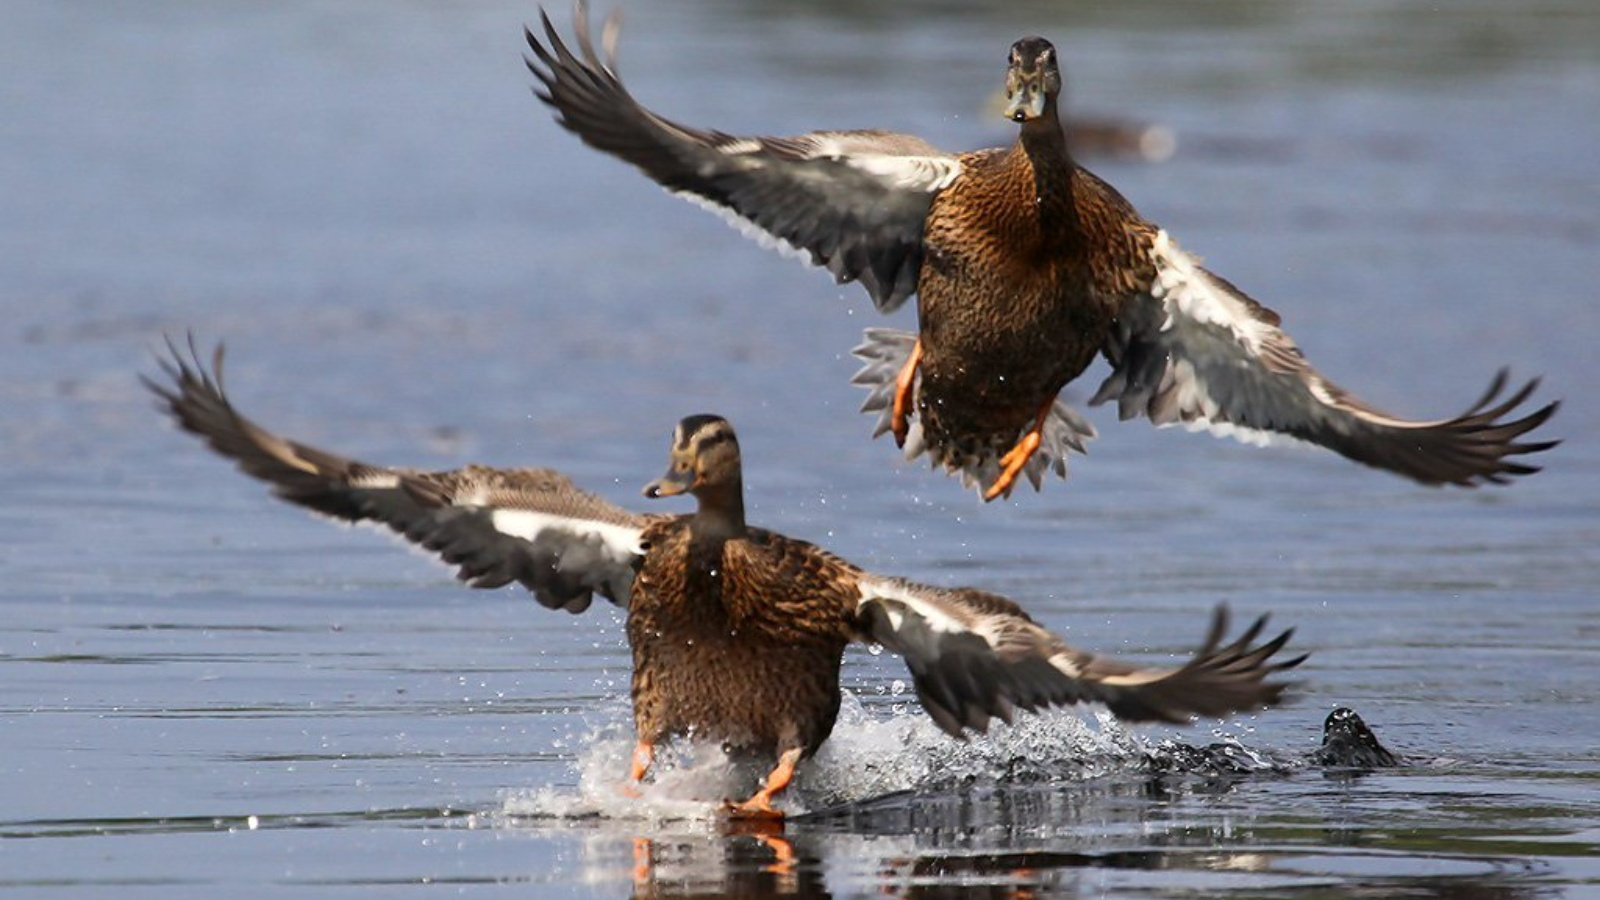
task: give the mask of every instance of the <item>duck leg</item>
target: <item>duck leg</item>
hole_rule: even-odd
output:
[[[633,750],[628,780],[621,786],[620,790],[624,795],[636,798],[641,795],[639,785],[653,761],[654,744],[644,740],[639,740]]]
[[[912,406],[913,392],[917,370],[923,355],[923,346],[919,335],[903,367],[896,378],[891,417],[891,427],[897,446],[903,447],[909,432],[908,417]]]
[[[1046,400],[1037,414],[1031,427],[1000,460],[1001,471],[994,483],[984,492],[983,499],[989,501],[1001,496],[1008,496],[1029,459],[1042,443],[1042,432],[1056,399],[1052,396]]]
[[[782,819],[783,813],[770,805],[772,798],[787,787],[793,780],[795,769],[802,754],[802,748],[791,748],[781,753],[775,767],[765,779],[764,786],[749,799],[737,804],[730,803],[726,808],[730,815],[741,818],[764,819]]]

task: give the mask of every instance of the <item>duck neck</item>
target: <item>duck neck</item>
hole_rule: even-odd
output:
[[[1077,167],[1070,153],[1055,103],[1050,102],[1041,117],[1022,123],[1017,147],[1026,155],[1033,182],[1032,186],[1035,199],[1040,205],[1041,226],[1048,232],[1064,233],[1076,230],[1077,214],[1073,181]]]
[[[1071,159],[1056,104],[1053,99],[1046,104],[1042,115],[1021,124],[1019,137],[1021,146],[1037,168],[1070,167]]]
[[[1067,147],[1067,133],[1061,127],[1061,117],[1056,110],[1056,105],[1052,100],[1045,108],[1045,114],[1023,123],[1018,140],[1019,145],[1034,169],[1034,180],[1041,195],[1051,195],[1045,188],[1058,181],[1066,181],[1071,178],[1075,167],[1071,153]]]
[[[698,507],[694,519],[694,529],[697,539],[718,541],[741,537],[747,532],[741,481],[736,480],[730,484],[697,490]]]

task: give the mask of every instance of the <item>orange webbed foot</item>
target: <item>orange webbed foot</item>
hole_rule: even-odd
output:
[[[653,761],[654,747],[650,742],[639,740],[632,753],[629,776],[627,781],[618,786],[618,792],[623,796],[632,799],[638,799],[642,796],[641,783]]]
[[[772,798],[787,787],[792,782],[796,766],[802,754],[801,748],[791,748],[781,753],[774,768],[765,779],[764,786],[747,800],[741,803],[724,803],[723,810],[731,819],[747,821],[781,822],[785,814],[771,805]]]
[[[892,432],[897,446],[904,447],[909,433],[909,417],[913,401],[913,391],[917,372],[923,353],[923,348],[919,337],[914,344],[905,364],[896,378],[890,423]]]
[[[1002,496],[1008,497],[1029,460],[1042,444],[1042,431],[1055,401],[1053,396],[1040,410],[1030,428],[999,461],[1001,470],[995,481],[982,495],[986,502]]]
[[[726,801],[722,808],[723,813],[731,819],[753,822],[783,822],[785,814],[771,805],[770,799],[762,792],[741,803]]]

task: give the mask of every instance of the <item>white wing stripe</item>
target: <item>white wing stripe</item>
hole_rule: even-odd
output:
[[[968,626],[948,614],[938,606],[930,603],[908,590],[906,586],[893,580],[881,579],[863,579],[859,585],[861,602],[877,599],[890,600],[903,605],[921,617],[930,629],[940,633],[951,634],[973,632]],[[903,627],[903,616],[892,606],[886,606],[891,625],[898,631]]]
[[[1055,668],[1068,677],[1074,679],[1080,679],[1084,677],[1084,673],[1073,660],[1072,655],[1066,652],[1060,652],[1049,657],[1048,662]]]
[[[1197,420],[1183,423],[1188,431],[1204,431],[1218,438],[1229,438],[1247,445],[1260,446],[1269,446],[1281,444],[1313,446],[1308,443],[1280,434],[1230,423],[1207,420]]]
[[[787,257],[799,260],[809,265],[814,264],[810,252],[768,231],[729,207],[718,203],[691,191],[668,191],[672,194],[716,215],[746,237],[753,240],[764,249],[773,250]]]
[[[373,471],[356,475],[348,479],[348,485],[352,488],[371,490],[390,489],[398,488],[400,484],[400,477],[396,473],[384,471]]]
[[[762,144],[756,140],[748,138],[740,138],[729,142],[715,145],[715,149],[719,152],[730,156],[754,154],[760,152],[764,149]],[[693,137],[687,138],[692,141]]]
[[[958,160],[948,157],[867,155],[855,156],[841,154],[838,159],[851,167],[886,180],[897,188],[914,189],[932,193],[948,187],[961,174],[961,166]]]
[[[1215,288],[1194,257],[1180,249],[1164,230],[1160,230],[1152,243],[1150,255],[1157,271],[1150,293],[1167,307],[1167,318],[1160,330],[1169,331],[1174,325],[1174,316],[1180,314],[1196,321],[1217,325],[1226,329],[1253,355],[1259,356],[1275,330],[1259,320],[1239,300]]]
[[[558,532],[577,538],[596,538],[605,549],[608,560],[614,563],[627,564],[633,557],[643,555],[645,551],[640,542],[641,531],[635,528],[590,520],[575,519],[526,510],[496,509],[491,511],[491,524],[501,533],[537,544],[541,533]]]

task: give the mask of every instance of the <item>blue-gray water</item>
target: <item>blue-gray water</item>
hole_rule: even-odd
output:
[[[110,3],[9,0],[0,32],[0,729],[0,892],[17,896],[341,896],[353,894],[948,896],[1600,896],[1600,418],[1593,400],[1600,321],[1600,10],[1587,2],[1137,4],[1102,13],[1051,4],[958,4],[628,3],[622,69],[645,101],[687,123],[779,133],[822,127],[892,126],[956,150],[1006,140],[1008,127],[986,110],[1011,39],[1039,31],[1062,47],[1074,109],[1164,123],[1179,135],[1178,153],[1160,166],[1099,159],[1092,166],[1223,274],[1277,310],[1321,369],[1375,403],[1418,417],[1458,412],[1504,363],[1565,399],[1545,472],[1505,489],[1435,492],[1307,450],[1251,448],[1093,413],[1102,435],[1064,483],[990,507],[868,437],[847,350],[877,317],[860,291],[761,250],[561,131],[529,93],[519,39],[531,2]],[[1065,713],[966,747],[942,741],[900,704],[898,663],[859,652],[846,668],[854,702],[828,750],[802,774],[802,804],[930,783],[929,770],[971,774],[970,784],[788,827],[788,847],[651,810],[631,818],[603,795],[625,767],[627,657],[614,613],[549,614],[514,591],[472,592],[374,532],[337,530],[284,507],[161,421],[137,381],[164,332],[228,341],[230,387],[242,408],[283,432],[373,461],[444,468],[466,462],[554,465],[622,503],[661,470],[670,425],[685,412],[721,411],[740,427],[755,518],[884,571],[1005,591],[1074,642],[1150,661],[1191,649],[1212,603],[1272,613],[1313,653],[1296,706],[1213,726],[1099,734]],[[1303,768],[1230,780],[1154,776],[1129,756],[1175,738],[1202,745],[1226,736],[1259,759],[1294,759],[1315,747],[1325,713],[1350,704],[1417,765],[1346,780]]]

